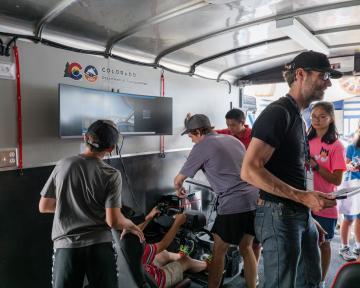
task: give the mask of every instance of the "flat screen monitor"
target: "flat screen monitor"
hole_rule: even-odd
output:
[[[166,97],[160,97],[110,92],[61,84],[59,84],[59,114],[60,118],[59,133],[61,138],[80,138],[86,131],[90,124],[99,119],[107,119],[115,122],[122,135],[172,135],[172,98]]]

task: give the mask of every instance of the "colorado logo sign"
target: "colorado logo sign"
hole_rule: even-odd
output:
[[[78,63],[75,62],[71,63],[67,62],[65,68],[64,73],[64,77],[68,77],[71,78],[75,80],[80,80],[82,79],[82,75],[80,72],[82,68],[82,66]]]
[[[84,77],[87,81],[91,82],[95,82],[98,78],[98,70],[92,65],[87,65],[84,70],[85,71],[82,71],[82,67],[79,63],[75,62],[67,62],[65,66],[64,75],[64,77],[68,77],[74,80],[80,80]]]
[[[94,82],[96,81],[98,77],[98,73],[97,69],[93,66],[91,65],[89,65],[85,68],[84,73],[85,79],[89,81],[90,82]]]

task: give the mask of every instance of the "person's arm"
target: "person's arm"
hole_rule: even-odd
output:
[[[56,205],[56,184],[55,186],[56,181],[55,180],[57,173],[61,166],[62,161],[61,159],[57,165],[56,165],[48,179],[45,184],[40,193],[41,197],[40,198],[38,208],[39,206],[39,212],[42,213],[55,213]]]
[[[310,159],[310,164],[311,168],[315,169],[323,179],[330,183],[334,184],[334,185],[338,186],[341,184],[343,175],[343,170],[335,170],[332,172],[331,172],[324,167],[320,166],[314,159]]]
[[[353,166],[355,165],[352,164],[352,160],[347,158],[346,161],[346,167],[347,171],[352,172],[359,172],[359,169]]]
[[[193,178],[198,171],[202,168],[204,164],[211,156],[206,153],[202,147],[202,142],[194,145],[186,161],[181,169],[174,179],[174,187],[176,191],[177,196],[181,198],[186,197],[186,189],[182,186],[185,179],[189,178]]]
[[[125,217],[121,212],[120,208],[106,208],[106,223],[112,228],[118,230],[122,230],[121,238],[127,233],[131,233],[139,237],[139,238],[142,242],[145,239],[143,234],[139,227],[138,227],[130,220]]]
[[[56,208],[56,199],[54,198],[48,198],[41,196],[39,203],[39,209],[40,213],[54,213]]]
[[[184,198],[186,195],[186,191],[184,187],[183,188],[183,183],[187,177],[187,176],[180,174],[178,174],[174,179],[174,187],[176,191],[177,196],[181,198]]]
[[[345,152],[344,146],[338,141],[333,143],[333,144],[330,152],[328,156],[329,166],[332,167],[332,172],[318,163],[314,157],[310,157],[310,165],[314,172],[315,171],[326,181],[337,186],[341,184],[344,171],[346,171]],[[311,148],[311,142],[310,145]]]
[[[346,150],[346,165],[347,171],[352,172],[359,172],[359,168],[354,166],[354,164],[352,160],[353,156],[355,152],[355,148],[353,144],[352,144],[348,146]]]
[[[241,178],[245,181],[260,189],[261,189],[271,194],[282,197],[301,203],[315,211],[318,211],[328,207],[332,207],[336,205],[336,201],[326,198],[325,194],[315,191],[303,191],[290,186],[272,174],[265,168],[265,164],[268,162],[275,150],[272,146],[257,138],[253,137],[246,153],[244,159],[241,171]]]
[[[141,230],[142,232],[146,227],[153,219],[154,218],[159,214],[160,214],[160,212],[157,208],[156,206],[146,215],[145,220],[144,222],[138,225],[138,226]]]
[[[318,231],[319,235],[319,245],[323,245],[321,244],[325,243],[325,236],[328,234],[323,228],[318,221],[317,221],[313,218],[312,218]]]
[[[319,166],[319,168],[318,172],[322,178],[323,178],[328,182],[333,184],[337,186],[341,185],[343,176],[343,170],[336,170],[332,173],[325,168],[321,166]]]
[[[186,215],[184,214],[177,214],[174,222],[171,227],[160,242],[156,243],[157,249],[157,254],[165,250],[171,244],[174,239],[176,235],[176,234],[181,226],[182,225],[186,222]]]

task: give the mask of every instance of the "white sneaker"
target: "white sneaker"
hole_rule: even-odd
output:
[[[340,249],[339,251],[339,255],[346,261],[355,261],[356,259],[356,258],[352,253],[350,250],[350,247],[346,246],[345,247]]]
[[[360,256],[360,248],[357,248],[355,247],[352,252],[356,257]]]

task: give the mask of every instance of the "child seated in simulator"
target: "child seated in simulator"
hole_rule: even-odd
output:
[[[166,250],[174,239],[179,229],[186,221],[186,214],[176,214],[174,222],[171,227],[160,242],[153,244],[146,243],[143,255],[142,262],[146,271],[153,277],[156,283],[159,288],[166,288],[171,287],[183,280],[183,272],[188,271],[193,273],[197,273],[207,269],[208,265],[206,261],[201,261],[193,259],[188,256],[191,252],[192,247],[180,247],[182,248],[180,253],[173,253]],[[137,226],[143,230],[146,226],[159,212],[155,206],[146,217],[144,223]]]

